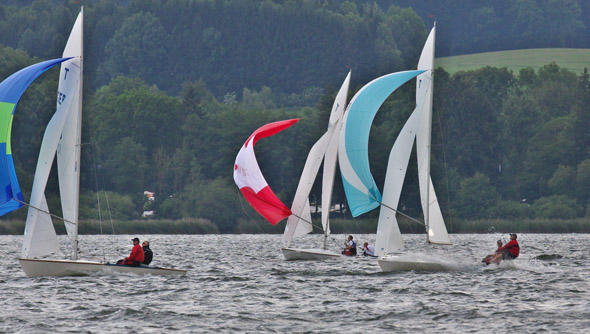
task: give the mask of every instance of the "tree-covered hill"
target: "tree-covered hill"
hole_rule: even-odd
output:
[[[413,67],[421,45],[434,21],[438,19],[437,57],[487,51],[548,47],[590,48],[588,29],[590,12],[587,0],[527,0],[477,1],[451,0],[442,1],[422,0],[365,1],[265,0],[74,0],[65,1],[51,0],[20,1],[6,0],[0,4],[0,44],[25,50],[32,56],[47,58],[59,56],[72,24],[81,4],[86,5],[86,62],[87,80],[93,90],[120,75],[137,77],[175,95],[180,91],[183,82],[203,79],[210,90],[220,99],[226,94],[240,95],[244,88],[259,90],[263,86],[270,87],[277,94],[300,94],[296,102],[310,105],[317,96],[311,88],[338,84],[338,78],[350,67],[355,73],[353,84],[357,85],[381,74]],[[292,100],[284,98],[284,105]]]
[[[81,212],[82,219],[97,219],[97,192],[103,204],[107,201],[115,219],[136,220],[144,210],[153,209],[158,219],[203,218],[213,222],[221,233],[235,231],[247,221],[260,219],[242,200],[232,180],[232,166],[238,149],[252,131],[264,123],[294,117],[302,118],[297,125],[257,145],[257,156],[267,180],[283,201],[290,205],[308,150],[326,128],[332,100],[350,65],[354,80],[349,96],[378,74],[415,67],[430,24],[399,2],[400,7],[337,1],[210,1],[202,0],[154,1],[34,1],[4,1],[0,7],[0,43],[10,46],[0,48],[0,74],[2,78],[33,62],[60,55],[80,4],[86,3],[86,43]],[[590,81],[588,72],[574,73],[553,63],[512,72],[501,64],[452,74],[438,68],[435,74],[432,177],[445,216],[466,219],[508,218],[513,219],[575,218],[590,216],[590,138],[587,128],[590,123]],[[55,108],[56,69],[44,74],[25,94],[15,114],[12,135],[13,154],[22,189],[28,199],[42,133]],[[409,83],[389,98],[378,113],[371,131],[369,151],[372,171],[379,186],[383,184],[389,149],[414,106],[414,83]],[[401,201],[405,213],[420,216],[416,165],[410,166]],[[52,212],[60,212],[56,177],[52,177],[46,195]],[[336,179],[334,201],[345,209],[335,216],[348,217],[341,182]],[[156,192],[156,202],[144,201],[143,190]],[[445,48],[444,29],[437,30],[438,47]],[[27,210],[19,210],[2,219],[23,218]],[[313,205],[320,198],[317,184],[310,199]],[[552,1],[537,1],[537,5],[550,5]],[[496,2],[476,2],[495,6]]]

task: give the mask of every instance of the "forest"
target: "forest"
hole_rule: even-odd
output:
[[[437,56],[531,47],[590,47],[587,32],[589,10],[587,1],[344,1],[217,1],[195,0],[161,1],[6,1],[0,6],[0,77],[4,78],[23,67],[41,60],[59,57],[81,4],[86,5],[85,48],[85,71],[80,219],[98,219],[97,197],[108,205],[114,219],[124,221],[138,220],[144,210],[154,210],[156,220],[202,219],[215,225],[219,232],[235,232],[240,224],[262,220],[246,205],[232,179],[233,162],[239,149],[251,132],[264,123],[297,117],[302,121],[270,139],[261,140],[256,147],[257,158],[268,182],[285,204],[290,205],[308,150],[326,129],[334,95],[350,69],[353,77],[349,98],[369,80],[387,73],[415,68],[424,41],[435,19],[437,23]],[[549,63],[537,71],[528,68],[515,73],[503,68],[488,67],[450,75],[440,68],[435,71],[431,173],[444,216],[467,221],[487,219],[581,219],[590,217],[590,112],[590,78],[587,70],[579,75]],[[21,187],[27,198],[30,191],[42,134],[55,108],[57,70],[49,70],[30,87],[16,110],[12,133],[12,149]],[[388,99],[375,118],[369,144],[371,168],[378,185],[383,183],[388,154],[399,131],[414,108],[414,83],[408,83]],[[421,217],[416,167],[410,166],[399,207],[412,216]],[[342,186],[337,178],[333,201],[342,209],[333,216],[350,220]],[[46,192],[51,212],[60,212],[57,180],[54,172]],[[27,210],[22,209],[1,218],[7,220],[24,219]],[[543,20],[562,20],[558,28],[544,27]],[[318,202],[320,186],[316,184],[309,201]],[[144,199],[145,190],[155,193],[155,202]],[[377,211],[364,216],[376,221]],[[451,10],[465,4],[456,16]]]

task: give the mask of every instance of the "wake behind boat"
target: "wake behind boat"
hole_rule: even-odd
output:
[[[429,271],[433,272],[444,271],[451,271],[458,270],[462,267],[458,263],[450,261],[439,256],[435,256],[430,254],[402,254],[400,255],[390,255],[378,258],[378,264],[383,272],[419,271]]]

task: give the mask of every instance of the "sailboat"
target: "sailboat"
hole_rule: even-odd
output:
[[[63,58],[34,65],[24,69],[5,80],[3,84],[23,71],[33,77],[30,69],[45,70],[49,67],[38,66],[49,62],[53,66],[61,62],[56,111],[46,127],[41,146],[29,203],[22,250],[22,257],[18,260],[27,276],[58,276],[85,275],[100,271],[115,272],[128,272],[140,274],[171,275],[184,275],[186,270],[142,266],[136,267],[111,265],[107,263],[78,260],[78,222],[81,128],[83,61],[83,7],[77,18],[64,50]],[[57,153],[59,186],[65,227],[72,246],[72,260],[60,259],[49,259],[44,257],[61,252],[45,196],[45,189],[53,161]],[[26,204],[21,200],[20,205]]]
[[[281,250],[286,260],[323,260],[342,256],[340,254],[327,250],[327,239],[330,234],[329,217],[337,157],[339,135],[342,127],[342,118],[345,109],[351,73],[349,72],[336,96],[332,107],[327,130],[312,147],[307,157],[290,211],[297,214],[289,216],[283,236],[284,246]],[[321,221],[324,234],[323,249],[306,249],[290,247],[293,239],[311,232],[313,228],[308,197],[323,159],[324,165],[322,183]]]
[[[424,217],[424,223],[428,243],[435,244],[451,244],[444,222],[430,175],[430,159],[432,112],[433,86],[434,52],[436,24],[432,29],[426,41],[416,69],[426,71],[416,77],[416,107],[402,129],[392,148],[389,158],[384,187],[381,207],[378,224],[375,249],[377,255],[382,257],[377,261],[384,272],[411,270],[449,270],[449,263],[433,256],[407,255],[387,255],[402,249],[404,244],[396,218],[397,208],[410,156],[415,138],[417,149],[417,159],[419,183],[421,201]]]

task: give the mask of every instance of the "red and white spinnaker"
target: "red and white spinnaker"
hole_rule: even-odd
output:
[[[273,225],[292,214],[291,210],[281,202],[270,188],[263,176],[254,153],[254,147],[257,141],[262,138],[269,137],[289,127],[300,119],[291,119],[267,124],[254,131],[246,141],[240,150],[235,160],[233,177],[236,184],[245,198],[255,210]]]

